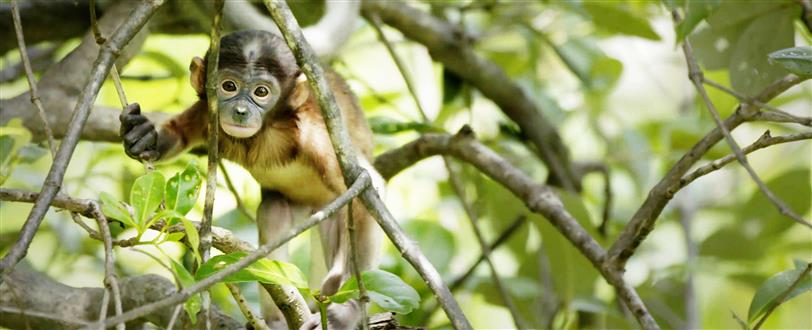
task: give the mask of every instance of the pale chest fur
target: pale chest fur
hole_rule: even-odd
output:
[[[292,161],[278,166],[271,166],[243,165],[254,177],[263,188],[270,189],[278,191],[294,202],[301,204],[316,206],[324,205],[336,196],[324,183],[320,173],[307,161],[301,158],[297,158]]]

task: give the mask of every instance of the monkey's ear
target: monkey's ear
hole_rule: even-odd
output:
[[[303,105],[308,99],[310,95],[309,87],[306,76],[301,72],[294,83],[294,87],[288,99],[288,104],[292,109],[296,109]]]
[[[191,85],[198,95],[202,96],[206,94],[205,88],[206,74],[206,67],[205,62],[202,58],[198,57],[194,57],[191,62],[189,68],[191,73],[190,80]]]

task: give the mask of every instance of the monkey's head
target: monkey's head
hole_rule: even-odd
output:
[[[283,107],[300,72],[294,57],[285,43],[281,38],[267,31],[248,30],[229,34],[221,39],[217,80],[217,92],[220,126],[226,134],[238,138],[247,138],[253,136],[261,129],[266,118],[271,118],[277,110]],[[205,98],[206,65],[204,60],[197,57],[192,60],[190,68],[192,72],[191,82],[200,97]]]

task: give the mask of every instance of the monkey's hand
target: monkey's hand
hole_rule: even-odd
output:
[[[361,321],[361,316],[360,304],[355,300],[350,300],[341,304],[333,303],[328,306],[327,311],[328,329],[333,330],[355,330]],[[321,329],[321,320],[320,316],[317,312],[301,326],[299,330],[317,330]]]
[[[153,124],[148,118],[141,114],[140,106],[137,102],[128,105],[119,117],[121,125],[120,128],[120,135],[123,141],[125,153],[130,157],[137,160],[145,160],[150,161],[159,159],[160,155],[157,149],[158,133]]]

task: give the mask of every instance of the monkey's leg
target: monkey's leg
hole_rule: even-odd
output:
[[[263,190],[261,203],[257,211],[257,224],[260,244],[264,244],[278,237],[287,232],[292,227],[294,220],[293,212],[289,201],[282,195],[275,191]],[[261,312],[267,323],[274,328],[286,328],[283,315],[264,288],[260,284],[259,288]],[[285,244],[271,252],[267,257],[274,260],[284,261],[288,261],[288,244]]]

